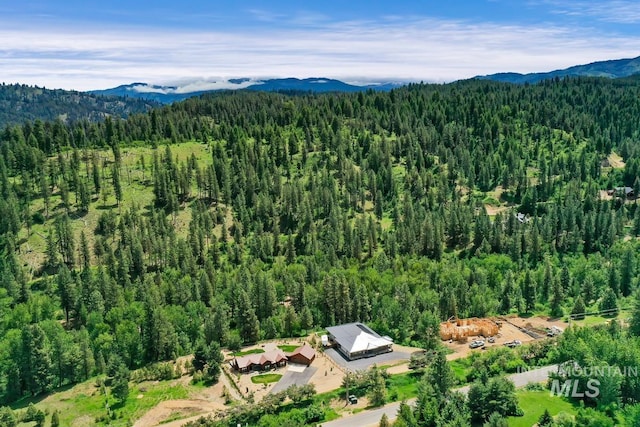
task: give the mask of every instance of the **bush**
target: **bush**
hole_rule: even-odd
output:
[[[150,381],[158,381],[174,379],[180,377],[181,373],[178,367],[171,362],[164,362],[160,363],[157,363],[150,365],[138,370],[132,375],[132,380],[135,382]]]
[[[545,390],[545,388],[543,384],[534,382],[528,382],[524,388],[528,391],[541,391]]]
[[[32,216],[32,220],[34,224],[43,224],[45,223],[45,219],[44,215],[40,212],[35,212]]]
[[[320,406],[316,404],[312,404],[306,409],[305,414],[306,423],[308,424],[317,422],[321,421],[324,417],[324,411]]]

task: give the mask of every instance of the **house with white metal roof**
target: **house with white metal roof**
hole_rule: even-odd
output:
[[[371,356],[392,351],[393,340],[387,336],[381,336],[363,323],[355,322],[327,328],[329,341],[349,360],[353,360]]]

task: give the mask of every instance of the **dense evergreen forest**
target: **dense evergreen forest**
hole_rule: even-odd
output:
[[[10,125],[16,125],[28,121],[40,120],[49,121],[62,120],[60,121],[71,123],[81,120],[99,121],[108,116],[124,118],[131,114],[145,112],[160,105],[153,101],[112,96],[101,96],[89,93],[56,89],[55,90],[18,84],[9,84],[1,83],[0,88],[0,128]]]
[[[0,400],[5,403],[111,371],[133,369],[186,354],[211,352],[217,345],[233,348],[262,339],[293,336],[324,326],[360,319],[397,342],[431,348],[436,344],[439,321],[449,318],[535,312],[556,316],[628,305],[638,286],[638,243],[640,212],[634,199],[601,191],[626,186],[640,195],[640,79],[566,78],[527,86],[473,80],[444,85],[413,84],[387,93],[328,94],[224,93],[207,95],[123,119],[108,117],[102,122],[31,122],[4,128],[0,136]],[[623,159],[612,166],[612,152]]]

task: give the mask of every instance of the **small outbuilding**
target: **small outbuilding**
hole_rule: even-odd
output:
[[[316,351],[306,343],[296,349],[288,355],[288,359],[289,363],[295,363],[304,365],[308,366],[312,363],[316,356]]]

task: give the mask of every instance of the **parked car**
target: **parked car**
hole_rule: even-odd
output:
[[[510,348],[513,348],[521,345],[523,343],[519,340],[512,340],[514,341],[506,342],[504,345]]]
[[[488,337],[488,342],[491,343],[495,343],[495,339],[494,337],[490,337],[489,339]]]
[[[474,348],[484,347],[485,346],[485,342],[482,340],[473,340],[469,345],[469,347],[473,349]]]
[[[358,400],[356,396],[354,395],[349,395],[348,399],[351,405],[352,404],[357,404],[358,402]]]

